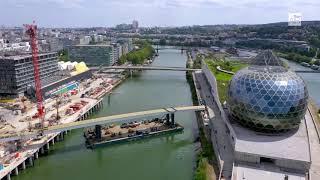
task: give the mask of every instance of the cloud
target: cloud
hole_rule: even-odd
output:
[[[21,7],[27,8],[45,6],[48,8],[54,7],[63,8],[83,8],[83,6],[82,4],[86,1],[84,0],[0,0],[0,3],[5,7],[18,7],[23,8]],[[1,10],[1,6],[0,8]]]
[[[15,15],[8,18],[3,18],[1,24],[22,24],[32,19],[34,19],[44,26],[83,26],[106,25],[111,26],[125,22],[130,22],[134,19],[138,19],[142,25],[150,26],[157,25],[168,25],[173,26],[203,24],[231,24],[240,23],[244,24],[263,23],[286,21],[288,12],[301,12],[304,20],[319,20],[320,16],[319,12],[320,6],[319,0],[290,0],[285,1],[273,0],[0,0],[0,16],[5,17],[13,11]]]
[[[312,6],[320,6],[319,0],[292,0],[288,1],[270,0],[0,0],[1,4],[8,5],[18,6],[22,6],[27,7],[31,5],[48,5],[55,6],[61,8],[83,8],[87,6],[114,6],[112,5],[127,7],[144,7],[167,8],[199,8],[214,7],[218,8],[220,7],[243,8],[264,8],[268,7],[273,8],[280,8]]]

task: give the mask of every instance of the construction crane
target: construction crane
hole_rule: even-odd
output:
[[[37,36],[37,27],[35,24],[35,22],[32,23],[34,24],[25,24],[24,27],[26,28],[26,32],[29,36],[31,41],[32,57],[32,59],[34,70],[34,74],[35,86],[37,105],[37,109],[38,117],[40,121],[40,135],[41,135],[44,127],[44,123],[45,111],[43,103],[43,99],[41,91],[41,86],[39,64],[39,54]]]

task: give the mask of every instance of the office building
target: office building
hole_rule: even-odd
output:
[[[114,46],[112,45],[75,45],[73,46],[69,46],[69,56],[70,60],[75,61],[83,61],[89,66],[97,66],[104,65],[108,66],[113,64],[115,60],[114,59]]]
[[[31,54],[14,55],[10,55],[6,54],[7,55],[0,56],[0,95],[21,95],[25,92],[30,88],[34,87],[34,69],[32,61],[32,57]],[[43,86],[50,80],[58,70],[58,57],[57,53],[42,53],[44,54],[39,54],[40,76],[41,81]]]

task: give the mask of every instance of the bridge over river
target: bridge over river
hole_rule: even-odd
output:
[[[203,69],[182,68],[184,67],[173,67],[155,66],[102,66],[100,67],[92,67],[89,69],[94,70],[99,70],[100,72],[104,70],[115,69],[132,70],[156,70],[173,71],[200,71]]]
[[[42,135],[45,135],[64,131],[69,130],[82,128],[96,126],[94,125],[99,125],[117,123],[124,121],[147,116],[158,115],[178,112],[179,111],[200,111],[205,109],[205,106],[182,106],[180,107],[173,107],[157,109],[150,110],[144,111],[134,112],[122,114],[108,116],[97,118],[82,121],[78,121],[70,123],[62,124],[51,126],[48,127],[43,130]],[[3,142],[16,140],[23,139],[36,138],[39,134],[39,130],[34,130],[36,131],[26,132],[18,132],[10,134],[1,134],[0,137],[0,142]]]
[[[317,70],[296,70],[293,72],[300,73],[320,73],[320,70],[316,71]]]

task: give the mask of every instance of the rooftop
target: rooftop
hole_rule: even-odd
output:
[[[31,53],[23,53],[16,52],[12,53],[0,54],[0,60],[17,60],[31,57],[32,56]],[[39,53],[39,56],[51,54],[55,54],[58,52],[49,52],[45,53]]]
[[[256,57],[252,59],[252,63],[253,65],[262,66],[283,66],[283,63],[281,59],[279,59],[276,55],[275,56],[271,50],[267,50],[260,52]]]
[[[233,178],[232,180],[284,180],[286,175],[287,175],[289,180],[306,180],[305,175],[301,174],[290,173],[281,171],[280,169],[274,166],[272,166],[264,165],[260,167],[256,167],[248,166],[240,164],[241,165],[237,165],[234,169]]]
[[[244,127],[237,123],[232,123],[233,128],[235,132],[237,139],[236,137],[235,151],[249,154],[253,154],[261,156],[268,158],[277,159],[286,159],[297,160],[306,162],[310,162],[310,154],[309,148],[308,137],[305,120],[303,120],[297,130],[292,130],[288,132],[284,133],[276,134],[264,134],[257,132],[251,130]]]
[[[79,45],[75,45],[73,46],[80,47],[111,47],[111,45],[107,44],[95,44],[89,45],[91,44],[87,45],[77,44]]]

